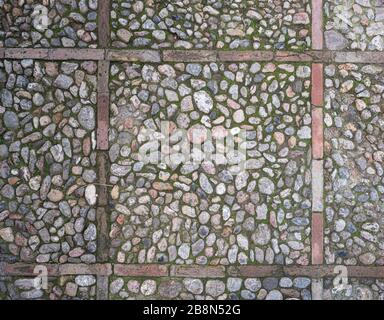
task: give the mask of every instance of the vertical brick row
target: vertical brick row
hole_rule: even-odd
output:
[[[312,89],[311,93],[312,113],[312,264],[318,265],[323,263],[324,238],[323,213],[324,207],[323,203],[324,195],[324,172],[323,168],[324,148],[323,123],[324,88],[323,63],[312,63]],[[317,11],[322,9],[317,7],[322,1],[313,0],[313,19],[319,19]],[[319,35],[313,38],[314,45],[320,45]],[[318,25],[314,24],[312,28],[318,28]],[[320,32],[321,36],[321,47],[322,45],[322,32]]]
[[[100,60],[98,64],[97,121],[97,147],[98,151],[97,160],[99,179],[98,197],[97,220],[98,233],[97,246],[97,262],[107,262],[109,254],[108,219],[108,192],[107,187],[109,167],[108,155],[107,151],[109,147],[108,139],[109,127],[109,88],[108,90],[110,62],[106,60]],[[98,22],[98,33],[99,47],[104,49],[108,48],[110,36],[110,8],[111,4],[110,0],[99,1]],[[109,276],[101,275],[97,276],[97,300],[107,300],[109,296]],[[104,59],[106,58],[104,53]]]

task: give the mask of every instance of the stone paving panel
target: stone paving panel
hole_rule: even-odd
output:
[[[0,0],[0,47],[65,47],[96,48],[97,44],[97,14],[98,0],[25,0],[21,1],[7,0]]]
[[[120,263],[143,263],[160,262],[210,264],[308,264],[310,255],[311,163],[309,147],[311,136],[311,122],[309,96],[310,84],[310,69],[307,65],[287,64],[231,63],[188,64],[184,63],[156,65],[146,64],[114,63],[111,67],[110,92],[111,96],[110,147],[111,169],[109,183],[116,186],[111,191],[113,207],[111,215],[111,258]],[[213,137],[219,138],[235,128],[247,129],[247,170],[237,175],[231,175],[232,154],[223,163],[206,160],[199,164],[177,162],[153,164],[138,160],[138,151],[146,142],[143,137],[145,130],[152,129],[159,131],[163,120],[171,121],[170,129],[183,128],[188,130],[188,144],[196,138],[202,143],[211,128]],[[216,147],[206,143],[207,149]]]
[[[0,64],[0,249],[0,261],[59,262],[95,262],[96,238],[95,214],[96,192],[95,183],[97,179],[95,167],[96,157],[95,150],[95,117],[97,70],[97,64],[91,61],[77,62],[44,62],[36,60],[2,60]]]
[[[325,0],[324,6],[325,26],[324,36],[327,49],[334,50],[355,50],[384,51],[384,0]]]
[[[325,138],[325,202],[326,206],[325,255],[327,264],[368,265],[384,265],[384,204],[383,200],[384,186],[383,170],[384,148],[384,119],[383,115],[384,81],[383,65],[332,64],[325,67],[326,80],[325,84],[326,88],[325,96],[326,100],[324,120],[325,124],[324,134]]]
[[[111,41],[112,47],[123,48],[129,47],[138,48],[175,48],[184,49],[197,48],[210,49],[219,48],[240,49],[245,48],[252,49],[305,49],[311,47],[310,30],[310,18],[311,14],[310,1],[306,0],[273,1],[267,0],[177,0],[163,1],[157,0],[141,1],[135,0],[112,0],[111,22],[112,21]]]
[[[76,276],[70,276],[52,277],[48,278],[48,283],[47,288],[42,288],[36,287],[36,282],[35,278],[29,277],[0,277],[0,300],[94,300],[96,297],[96,277],[92,275],[78,275]]]
[[[333,283],[333,279],[328,278],[324,279],[324,284],[323,299],[326,300],[384,300],[384,283],[383,279],[359,278],[354,278],[348,279],[348,284],[347,288],[343,289],[335,290],[331,290],[335,287]]]
[[[305,277],[289,278],[235,278],[221,279],[175,278],[169,279],[149,278],[141,279],[133,278],[113,277],[109,288],[111,299],[122,300],[130,299],[149,300],[153,299],[160,300],[164,299],[201,300],[275,300],[296,299],[311,300],[311,280]]]

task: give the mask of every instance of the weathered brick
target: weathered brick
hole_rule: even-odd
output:
[[[108,275],[112,274],[112,268],[111,264],[106,263],[104,264],[63,264],[59,265],[59,274],[62,275],[73,275],[82,274],[103,275]]]
[[[114,264],[114,275],[119,276],[142,277],[142,276],[151,277],[159,277],[168,276],[169,274],[168,270],[168,266],[164,265],[152,264],[142,264],[132,265]]]
[[[103,1],[99,1],[98,6],[99,4],[98,11],[98,38],[100,48],[104,48],[108,47],[109,43],[110,35],[110,11],[111,7],[110,0],[101,0]]]
[[[306,53],[302,53],[283,51],[277,51],[275,54],[275,60],[277,61],[296,62],[305,62],[312,61],[313,59],[311,55]]]
[[[275,265],[261,266],[263,265],[244,265],[240,266],[230,266],[228,269],[228,275],[236,277],[267,277],[274,276],[278,277],[283,275],[283,270],[281,266]]]
[[[108,89],[109,77],[110,65],[110,61],[102,60],[98,62],[98,73],[97,92],[100,94],[108,94],[109,90]]]
[[[382,266],[371,266],[367,267],[363,266],[348,266],[348,276],[350,277],[363,278],[384,278],[384,267]]]
[[[109,286],[109,277],[104,275],[99,275],[97,276],[96,289],[96,294],[97,300],[108,300]]]
[[[313,300],[323,300],[323,280],[321,279],[312,279],[311,283],[312,299]]]
[[[109,146],[108,136],[109,132],[109,94],[98,94],[97,111],[97,146],[99,150],[108,150]]]
[[[221,61],[229,61],[233,62],[244,61],[269,61],[273,59],[274,55],[272,51],[239,51],[241,52],[233,51],[222,51],[218,52],[218,59]]]
[[[7,59],[48,59],[49,57],[49,49],[44,49],[24,48],[6,48],[4,57]]]
[[[57,49],[49,49],[49,59],[54,60],[72,60],[70,59],[77,60],[100,60],[104,59],[104,50],[100,49],[86,49],[68,48],[62,49],[64,48],[59,48]]]
[[[97,231],[98,229],[97,244],[97,261],[101,262],[105,262],[108,261],[108,257],[109,247],[110,240],[108,232],[109,228],[108,219],[109,219],[109,215],[107,215],[107,209],[104,207],[100,207],[100,206],[96,209]]]
[[[312,49],[317,50],[322,50],[323,48],[323,0],[312,0]]]
[[[141,62],[160,62],[161,60],[159,51],[149,50],[107,50],[106,58],[107,60],[116,61]]]
[[[323,179],[323,160],[313,160],[312,163],[312,211],[315,212],[322,212],[323,210],[323,188],[324,184]]]
[[[324,143],[323,138],[324,137],[323,132],[323,112],[322,108],[314,108],[312,111],[312,154],[314,159],[318,160],[323,158]]]
[[[173,265],[175,266],[171,266],[170,274],[171,276],[182,277],[195,277],[198,275],[199,278],[220,278],[225,277],[225,268],[221,266],[212,266],[186,265]]]
[[[317,266],[311,265],[309,266],[284,266],[283,268],[284,276],[299,277],[299,276],[303,277],[316,278],[322,278],[328,276],[334,276],[333,270],[335,266],[321,265]]]
[[[189,51],[181,50],[165,50],[163,53],[163,60],[167,62],[189,61],[190,62],[213,62],[217,60],[217,54],[215,51],[205,50],[187,50]]]
[[[313,51],[315,50],[306,52],[306,54],[311,55],[313,62],[330,62],[334,61],[335,53],[336,52],[330,51]]]
[[[316,106],[323,106],[324,102],[324,97],[323,72],[323,64],[319,63],[313,63],[312,66],[312,93],[311,91],[312,104]]]
[[[323,264],[323,255],[324,239],[323,214],[321,213],[313,213],[312,216],[312,264],[318,265],[319,264]]]
[[[382,52],[342,52],[340,51],[335,53],[335,62],[340,63],[347,63],[345,62],[354,63],[384,63],[384,56]]]
[[[43,266],[47,268],[48,276],[57,276],[59,273],[59,265],[57,264],[34,264],[20,263],[17,263],[13,264],[5,264],[4,268],[3,269],[5,275],[11,276],[35,276],[40,273],[36,272],[34,272],[36,267],[39,266],[39,267]]]

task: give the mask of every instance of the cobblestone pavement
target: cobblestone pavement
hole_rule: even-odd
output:
[[[222,300],[384,300],[384,43],[384,1],[380,0],[167,0],[0,0],[0,299],[99,300],[171,299]]]

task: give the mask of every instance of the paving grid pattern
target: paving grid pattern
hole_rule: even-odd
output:
[[[66,252],[60,247],[38,243],[34,229],[22,229],[28,226],[15,209],[2,210],[1,218],[0,298],[27,299],[149,299],[158,298],[203,299],[208,296],[217,299],[320,299],[383,298],[383,221],[380,203],[382,185],[379,178],[372,179],[373,169],[380,178],[382,143],[369,137],[381,135],[382,85],[381,66],[384,62],[380,27],[384,5],[382,1],[352,0],[347,13],[354,25],[345,22],[333,7],[339,5],[338,1],[312,0],[310,4],[306,1],[293,1],[293,24],[287,20],[281,30],[273,25],[276,19],[261,21],[252,1],[224,1],[222,7],[215,1],[197,1],[189,10],[184,10],[182,3],[170,3],[165,10],[154,1],[96,1],[63,1],[80,10],[64,19],[67,27],[64,32],[52,35],[31,33],[31,21],[23,22],[23,14],[28,14],[30,1],[25,1],[21,8],[9,8],[11,1],[0,1],[1,6],[8,6],[1,16],[0,49],[2,84],[9,86],[1,103],[7,110],[7,126],[2,129],[12,143],[12,132],[22,125],[25,133],[43,126],[48,143],[40,142],[32,134],[32,143],[48,148],[50,153],[46,160],[56,164],[49,201],[55,206],[67,190],[61,188],[64,161],[76,157],[76,151],[89,155],[89,160],[83,160],[70,170],[79,174],[74,188],[78,200],[66,199],[68,203],[42,221],[48,226],[38,228],[49,241],[66,220],[65,214],[72,216],[66,229],[71,229],[71,221],[79,230],[70,231]],[[310,85],[311,143],[307,152],[310,156],[310,204],[307,229],[310,242],[305,258],[295,255],[277,264],[277,259],[253,261],[251,252],[240,252],[239,259],[210,262],[210,250],[185,264],[182,258],[172,262],[167,255],[140,256],[141,244],[130,254],[118,253],[121,242],[111,241],[110,233],[118,216],[111,207],[110,186],[114,161],[109,154],[113,144],[115,89],[113,69],[172,66],[194,64],[203,67],[212,63],[222,67],[258,64],[262,66],[275,65],[310,66]],[[69,99],[72,111],[55,110],[52,124],[42,116],[36,125],[32,117],[51,110],[40,106],[46,103],[38,89],[39,81],[37,69],[52,78],[46,82],[56,88],[49,97],[54,106]],[[330,291],[335,263],[346,263],[351,281],[351,291],[338,296]],[[47,266],[50,284],[46,291],[34,290],[31,281],[36,264]],[[33,194],[46,181],[43,174],[18,190],[18,198],[37,200]],[[364,185],[356,185],[356,198],[372,213],[364,217],[349,196],[347,185],[354,185],[356,177],[363,177]],[[124,2],[126,18],[131,19],[130,6],[141,21],[128,24],[120,19],[118,27],[116,8]],[[2,200],[12,197],[13,185],[19,185],[18,179],[5,177],[2,186]],[[346,165],[341,161],[349,155],[350,138],[361,142],[360,157],[352,157]],[[79,121],[80,113],[96,113],[95,124]],[[219,26],[219,31],[206,38],[206,20]],[[30,101],[23,81],[37,83]],[[153,28],[147,19],[162,10],[157,27]],[[69,14],[64,7],[52,12],[53,24],[59,20],[55,16]],[[344,192],[344,200],[332,194],[335,185]],[[35,153],[24,148],[22,162]],[[268,27],[277,32],[268,39],[259,36],[268,33]],[[26,120],[14,120],[20,107]],[[174,24],[166,19],[170,15],[180,15]],[[23,164],[14,159],[15,170],[20,172]],[[218,19],[215,10],[225,10],[222,20]],[[356,111],[343,106],[351,100]],[[30,135],[17,137],[29,144]],[[351,36],[352,30],[362,36],[358,40]],[[271,16],[280,17],[280,12],[272,12],[265,8]],[[365,127],[363,122],[373,119],[373,125]],[[65,125],[67,116],[73,137]],[[56,134],[55,124],[65,132]],[[12,101],[15,85],[19,92]],[[84,213],[80,211],[86,206],[93,206]],[[93,184],[96,188],[97,200],[95,204]],[[93,25],[97,9],[97,25]],[[245,17],[241,23],[236,15]],[[11,99],[10,107],[3,104]],[[81,102],[76,108],[76,98]],[[257,22],[264,28],[257,29]],[[305,3],[301,9],[296,5]]]

